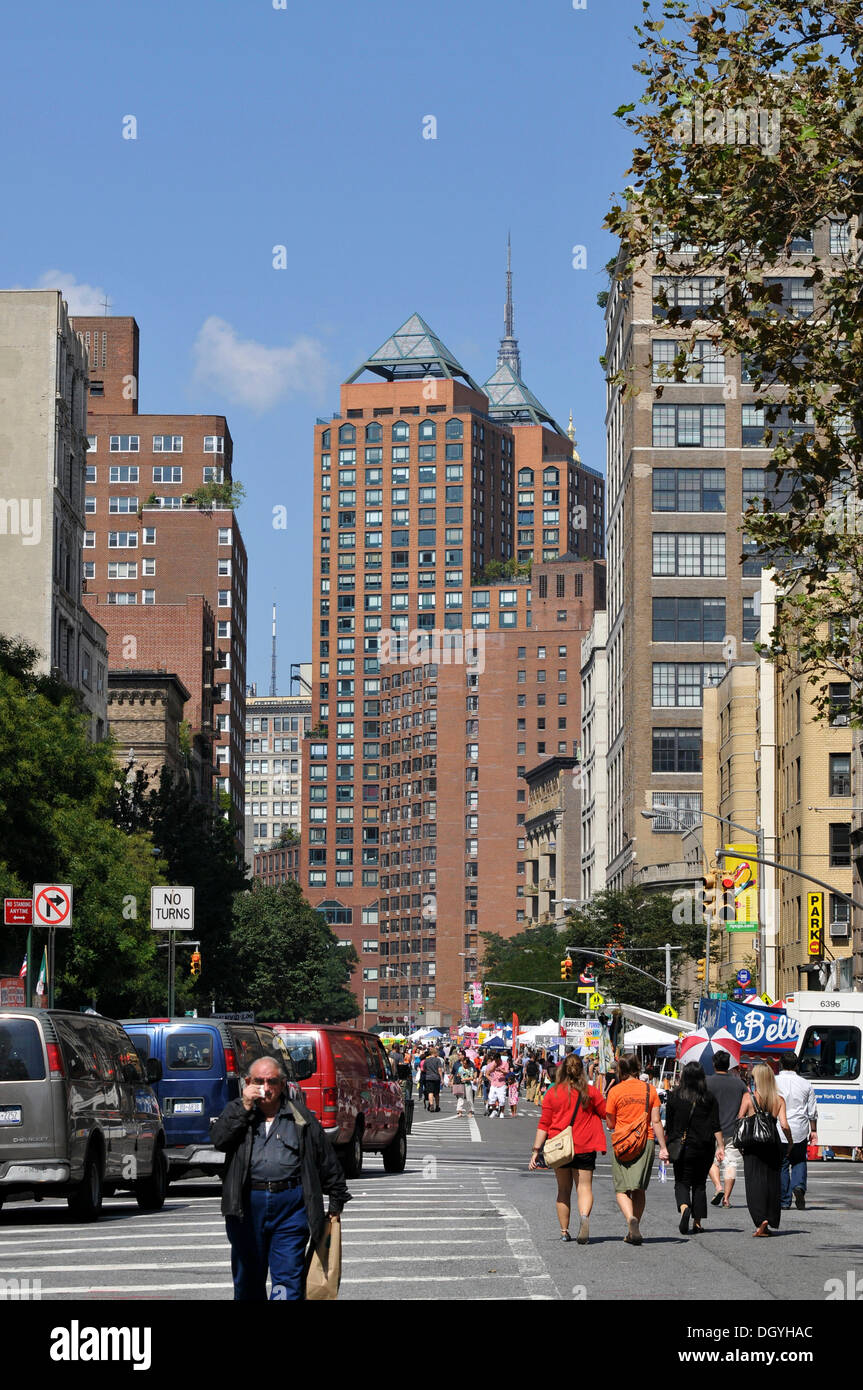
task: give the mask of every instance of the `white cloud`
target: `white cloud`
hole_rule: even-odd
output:
[[[217,316],[210,316],[201,327],[194,346],[195,380],[211,388],[228,401],[260,413],[270,409],[282,398],[294,394],[304,394],[320,398],[325,394],[329,369],[322,344],[309,336],[298,336],[289,347],[269,347],[255,341],[240,338],[232,326]]]
[[[40,277],[37,288],[42,289],[59,289],[67,303],[69,314],[73,316],[90,317],[104,315],[105,311],[103,301],[107,298],[104,289],[84,283],[78,283],[74,275],[57,270],[51,270]]]

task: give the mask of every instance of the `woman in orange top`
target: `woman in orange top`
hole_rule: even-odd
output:
[[[572,1124],[574,1155],[572,1160],[556,1169],[557,1187],[556,1206],[562,1241],[571,1241],[569,1228],[573,1179],[575,1174],[580,1222],[577,1243],[584,1245],[589,1242],[589,1219],[593,1204],[592,1180],[597,1154],[606,1152],[606,1143],[601,1122],[606,1113],[605,1100],[596,1088],[588,1084],[581,1059],[569,1054],[557,1067],[556,1083],[545,1094],[529,1167],[536,1170],[538,1156],[547,1138],[553,1138]]]
[[[655,1152],[654,1135],[660,1146],[659,1161],[669,1162],[658,1093],[650,1083],[639,1081],[640,1065],[636,1056],[621,1056],[618,1065],[619,1081],[608,1090],[606,1123],[612,1135],[612,1174],[617,1202],[627,1222],[626,1242],[636,1246],[643,1243],[639,1224],[644,1212],[646,1189],[649,1183]],[[629,1138],[630,1151],[627,1157],[621,1158],[615,1150],[615,1142]]]

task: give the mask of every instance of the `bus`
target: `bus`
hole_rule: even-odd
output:
[[[863,1032],[863,993],[802,991],[786,996],[787,1015],[798,1020],[800,1029],[797,1045],[798,1073],[812,1083],[818,1107],[817,1141],[823,1147],[858,1150],[863,1146],[863,1076],[861,1072],[861,1036]]]

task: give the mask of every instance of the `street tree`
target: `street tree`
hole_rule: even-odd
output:
[[[684,0],[644,3],[644,20],[636,30],[643,57],[634,69],[645,79],[640,101],[618,108],[637,139],[625,201],[612,207],[605,225],[622,240],[613,276],[623,294],[654,255],[658,274],[716,276],[715,296],[691,328],[683,310],[659,290],[656,300],[668,326],[689,329],[666,376],[670,384],[699,375],[695,338],[712,339],[724,356],[743,357],[754,404],[762,407],[769,458],[767,496],[747,507],[743,530],[765,562],[774,564],[782,596],[770,644],[773,655],[806,671],[821,715],[830,714],[828,685],[840,673],[851,682],[851,720],[863,722],[863,653],[853,621],[863,583],[863,322],[856,230],[863,192],[863,36],[859,0],[813,0],[805,5],[775,0],[732,0],[719,7]],[[790,303],[783,277],[812,282],[798,303]],[[611,380],[628,394],[637,390],[627,364]]]
[[[357,1016],[358,1002],[349,989],[351,969],[358,961],[353,947],[342,947],[325,918],[307,903],[298,884],[293,881],[274,887],[257,883],[249,890],[234,896],[232,926],[226,941],[219,945],[214,967],[222,982],[217,997],[222,1008],[254,1011],[259,1018],[285,1022],[341,1022]]]

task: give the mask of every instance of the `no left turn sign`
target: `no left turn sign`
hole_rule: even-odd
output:
[[[71,885],[47,884],[35,884],[33,890],[34,924],[49,927],[71,927],[73,889]]]

